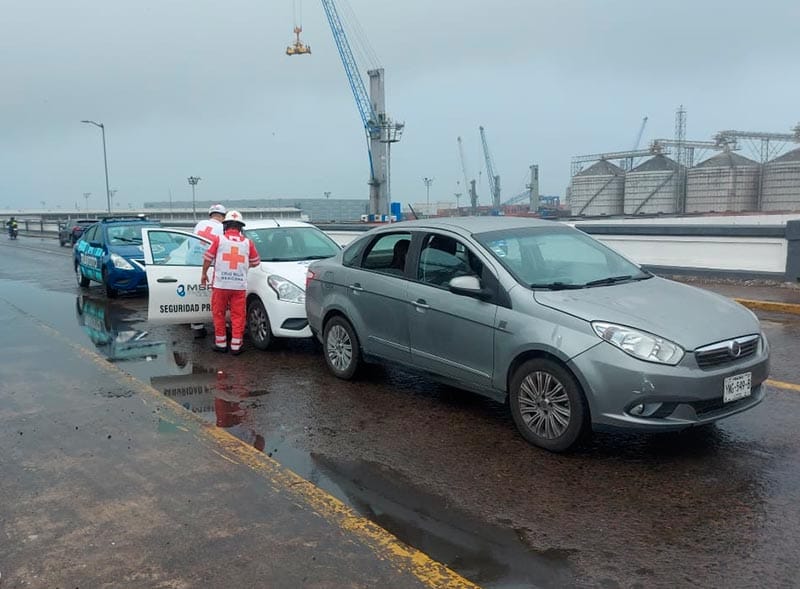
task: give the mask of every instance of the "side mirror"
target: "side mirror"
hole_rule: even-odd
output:
[[[489,298],[491,294],[489,290],[483,288],[480,279],[475,276],[460,276],[452,279],[448,285],[451,292],[458,295],[481,299]]]

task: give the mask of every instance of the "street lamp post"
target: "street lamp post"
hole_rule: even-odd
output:
[[[325,191],[324,194],[325,198],[328,199],[330,198],[331,192],[329,191]]]
[[[195,194],[196,184],[202,179],[199,177],[192,176],[188,177],[188,181],[192,188],[192,199],[193,219],[196,220],[197,218],[196,213]]]
[[[82,120],[81,123],[90,124],[100,128],[102,133],[105,177],[107,200],[108,213],[111,214],[112,211],[111,206],[111,197],[108,173],[107,156],[105,132],[104,124],[89,120]]]
[[[430,208],[429,210],[430,202],[430,187],[435,179],[431,177],[424,177],[423,182],[426,187],[426,214],[430,215]]]
[[[88,206],[89,198],[91,195],[91,193],[89,192],[84,192],[83,195],[85,199],[86,203],[86,212],[88,213],[89,208]]]

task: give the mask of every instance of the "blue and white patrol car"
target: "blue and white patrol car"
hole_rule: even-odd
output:
[[[140,216],[126,217],[106,217],[86,229],[74,247],[73,264],[79,286],[87,288],[92,280],[103,285],[107,297],[114,298],[121,292],[129,292],[148,289],[142,245],[142,228],[160,227],[160,223]]]

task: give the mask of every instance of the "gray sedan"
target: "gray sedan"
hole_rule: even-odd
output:
[[[654,276],[581,231],[559,223],[522,218],[466,217],[397,223],[365,233],[336,257],[312,264],[307,277],[306,308],[311,329],[323,343],[325,359],[335,377],[352,379],[363,360],[396,362],[454,386],[507,402],[519,431],[531,443],[553,451],[566,451],[592,429],[671,431],[709,423],[756,406],[763,398],[769,363],[769,347],[755,314],[740,305],[716,294]]]

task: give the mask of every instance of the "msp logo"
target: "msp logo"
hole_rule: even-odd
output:
[[[181,297],[185,297],[186,295],[186,290],[185,286],[182,284],[178,286],[176,290],[177,294]]]
[[[210,286],[205,286],[197,284],[189,284],[185,285],[181,284],[176,288],[176,293],[181,297],[194,297],[207,298],[210,296],[211,288]]]

